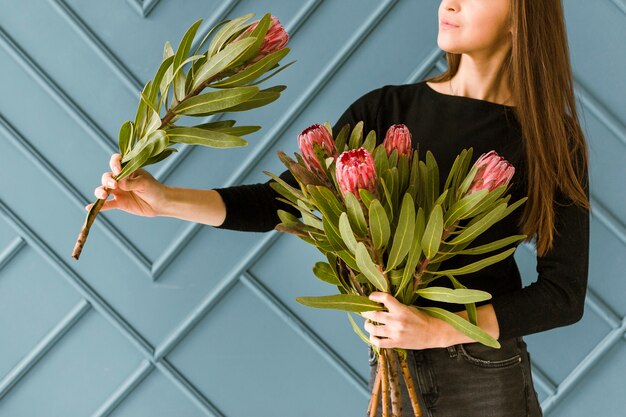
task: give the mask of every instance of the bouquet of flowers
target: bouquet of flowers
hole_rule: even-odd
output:
[[[402,416],[399,374],[403,376],[415,416],[420,416],[421,412],[412,378],[407,365],[406,350],[397,348],[379,348],[373,345],[348,313],[385,309],[382,305],[368,298],[372,291],[388,292],[405,305],[413,305],[419,296],[432,300],[465,305],[469,321],[442,308],[416,306],[431,316],[444,320],[473,339],[488,346],[500,348],[498,341],[477,326],[475,302],[491,299],[488,292],[465,288],[454,276],[474,272],[504,259],[516,251],[513,247],[456,269],[438,270],[441,262],[458,254],[480,255],[525,239],[526,235],[514,235],[480,246],[465,249],[479,235],[521,205],[527,196],[509,205],[508,185],[515,168],[494,151],[484,154],[469,168],[473,148],[464,149],[456,158],[441,192],[438,166],[431,152],[426,152],[426,162],[419,160],[419,148],[412,150],[411,134],[405,125],[397,124],[388,128],[383,143],[376,146],[376,131],[370,131],[364,141],[362,120],[351,129],[347,123],[333,139],[330,123],[311,125],[298,136],[300,154],[294,153],[296,161],[280,150],[277,155],[299,182],[299,189],[290,185],[274,174],[262,171],[275,180],[271,185],[283,198],[277,198],[299,209],[303,220],[283,210],[277,211],[281,221],[276,230],[293,234],[318,248],[328,261],[315,263],[312,273],[321,280],[336,286],[340,294],[312,297],[298,297],[297,301],[307,306],[345,310],[354,330],[378,355],[378,370],[368,409],[369,415],[375,417],[381,393],[383,416],[388,417],[390,404],[393,416]],[[455,289],[429,285],[433,280],[445,276]]]
[[[263,106],[276,100],[287,86],[279,85],[261,90],[257,85],[273,76],[295,62],[295,60],[277,69],[269,75],[257,81],[259,77],[279,66],[278,62],[291,50],[286,45],[290,37],[277,18],[267,13],[258,21],[246,23],[255,13],[250,13],[231,20],[223,20],[208,31],[191,56],[189,55],[194,38],[202,19],[198,20],[186,31],[176,52],[167,41],[164,47],[163,59],[153,79],[147,82],[141,94],[135,119],[126,121],[120,126],[118,142],[122,170],[114,177],[118,182],[142,167],[159,162],[178,150],[170,144],[181,143],[218,148],[228,148],[245,146],[249,143],[240,136],[257,131],[261,126],[234,126],[235,120],[220,120],[190,127],[173,124],[182,116],[203,117],[221,113],[243,111]],[[99,198],[90,208],[78,237],[71,256],[78,260],[92,224],[105,201]],[[218,28],[205,53],[197,54],[212,32]],[[207,87],[213,87],[215,91],[199,94]],[[184,66],[189,63],[190,67],[185,74]],[[160,115],[164,105],[164,116]]]

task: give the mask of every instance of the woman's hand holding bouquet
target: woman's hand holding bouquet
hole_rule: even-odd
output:
[[[310,126],[297,137],[301,155],[295,153],[295,161],[279,150],[278,156],[299,182],[299,189],[293,187],[274,174],[264,171],[276,181],[270,184],[283,198],[278,199],[297,208],[302,215],[302,220],[283,210],[277,211],[282,222],[276,226],[277,230],[294,234],[318,248],[327,259],[313,265],[314,276],[337,287],[340,293],[335,295],[297,298],[300,303],[313,307],[338,309],[355,312],[382,311],[384,306],[368,297],[374,292],[388,293],[408,308],[420,313],[426,327],[426,317],[443,320],[473,339],[499,349],[499,342],[477,326],[475,303],[491,299],[490,293],[466,288],[454,276],[474,272],[504,259],[516,251],[513,247],[459,268],[440,271],[441,262],[457,254],[484,254],[523,240],[526,235],[514,235],[484,245],[465,249],[476,237],[521,205],[527,196],[508,206],[509,195],[504,196],[515,169],[494,151],[483,154],[469,170],[472,148],[457,156],[440,193],[438,166],[431,152],[426,152],[426,162],[418,160],[419,148],[413,152],[410,131],[402,124],[390,126],[383,142],[377,146],[375,131],[371,131],[363,141],[363,122],[358,122],[352,130],[346,124],[334,139],[330,124]],[[379,397],[382,392],[383,416],[388,416],[390,405],[394,416],[402,416],[399,374],[404,378],[416,417],[422,415],[406,359],[406,351],[401,348],[380,348],[372,344],[348,313],[348,317],[356,333],[376,351],[379,359],[377,376],[369,407],[370,416],[375,416]],[[418,296],[431,300],[465,305],[469,321],[442,308],[414,306]],[[454,288],[428,286],[433,280],[446,276]]]

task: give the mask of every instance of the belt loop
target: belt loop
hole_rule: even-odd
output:
[[[457,356],[457,352],[456,345],[450,345],[452,346],[448,346],[447,348],[449,355],[451,358],[455,358]]]

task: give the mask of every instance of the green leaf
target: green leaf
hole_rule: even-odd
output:
[[[373,346],[373,345],[367,337],[356,323],[350,314],[351,313],[347,313],[348,317],[349,320],[353,329],[362,340],[368,344],[368,345]]]
[[[342,212],[339,218],[339,228],[340,234],[343,240],[352,253],[355,253],[357,244],[357,242],[355,238],[349,222],[348,217],[346,212]]]
[[[385,308],[381,304],[361,295],[353,294],[335,294],[337,295],[320,296],[297,297],[295,300],[304,305],[312,307],[334,309],[355,312],[360,312],[376,310],[381,311]]]
[[[373,153],[376,145],[376,134],[375,130],[370,130],[365,139],[365,140],[361,146],[367,150],[371,154]]]
[[[283,48],[273,52],[255,63],[250,65],[243,70],[225,79],[225,80],[210,84],[210,87],[216,88],[235,87],[245,85],[261,76],[280,61],[285,56],[289,53],[290,49],[288,48]]]
[[[466,310],[468,314],[468,319],[471,324],[477,325],[477,311],[476,307],[474,303],[465,303]],[[462,284],[452,275],[447,275],[447,277],[452,283],[455,288],[460,288],[465,289],[466,287]]]
[[[449,275],[447,274],[457,275],[466,274],[478,271],[489,265],[499,262],[507,257],[513,253],[517,249],[514,247],[495,255],[482,259],[479,261],[466,265],[460,268],[440,271],[426,271],[434,275]]]
[[[415,227],[415,208],[413,200],[409,193],[405,193],[403,199],[398,222],[390,252],[388,257],[386,270],[391,270],[393,269],[402,262],[409,251],[414,233]]]
[[[164,130],[156,130],[147,137],[143,145],[139,147],[140,151],[135,154],[122,168],[121,172],[115,177],[119,182],[137,169],[141,168],[150,158],[161,153],[169,144],[168,138]],[[128,155],[135,152],[135,147],[133,150],[126,155]]]
[[[133,138],[134,132],[134,125],[132,121],[128,120],[121,125],[118,137],[118,144],[121,156],[124,156],[128,150],[131,143],[131,139]]]
[[[229,38],[231,38],[235,33],[240,31],[242,32],[246,29],[242,27],[244,22],[255,16],[255,13],[249,13],[231,20],[227,20],[224,22],[220,22],[225,25],[216,33],[208,47],[207,54],[210,57],[215,55],[219,51]],[[247,27],[254,23],[252,22],[245,26]]]
[[[148,100],[152,103],[154,103],[157,97],[159,91],[161,87],[161,84],[167,72],[171,67],[174,58],[170,56],[170,57],[164,59],[159,68],[152,82],[150,90],[148,94]]]
[[[195,36],[197,30],[203,19],[200,19],[190,26],[184,35],[177,49],[174,60],[174,68],[178,68],[178,67],[188,55]]]
[[[487,300],[492,298],[490,294],[484,291],[471,289],[452,289],[445,287],[429,287],[416,290],[415,293],[424,298],[435,301],[462,304],[473,303]]]
[[[403,289],[410,283],[412,284],[417,265],[418,265],[420,257],[422,251],[420,242],[424,231],[424,210],[420,207],[416,216],[414,232],[411,238],[412,238],[411,244],[408,255],[407,261],[403,270],[402,280],[395,293],[394,297],[398,298],[398,296]]]
[[[422,310],[433,317],[446,321],[458,330],[474,340],[475,340],[487,346],[495,348],[500,348],[500,343],[495,339],[479,327],[472,324],[463,318],[456,314],[437,307],[428,307],[416,306],[417,308]]]
[[[255,86],[246,86],[228,89],[212,91],[189,98],[180,103],[175,110],[176,114],[191,115],[203,114],[221,111],[245,102],[259,93],[259,88]]]
[[[469,188],[473,181],[475,176],[476,176],[478,169],[477,165],[473,165],[469,172],[459,187],[458,191],[457,192],[457,197],[462,196],[469,190]]]
[[[344,196],[344,200],[346,205],[348,217],[351,223],[355,228],[358,234],[363,237],[367,235],[369,230],[363,211],[361,204],[357,198],[352,192],[348,191]]]
[[[369,212],[369,208],[372,202],[376,199],[375,195],[366,189],[362,188],[363,189],[358,189],[358,192],[364,205],[368,208],[368,212]]]
[[[362,140],[364,121],[361,121],[357,122],[352,131],[349,139],[348,146],[352,149],[357,149],[361,146]]]
[[[421,246],[427,259],[432,259],[437,253],[439,249],[443,232],[443,219],[442,210],[440,205],[435,205],[432,210],[421,241]]]
[[[500,220],[501,220],[506,209],[506,203],[502,203],[495,207],[483,217],[473,224],[467,226],[457,237],[446,243],[453,245],[460,244],[468,241],[472,241],[491,226]]]
[[[319,262],[315,263],[312,269],[315,276],[321,280],[328,283],[335,285],[340,285],[340,282],[335,271],[331,266],[331,265],[325,262]]]
[[[231,135],[225,133],[192,127],[178,127],[176,128],[167,129],[167,133],[172,142],[183,143],[194,145],[198,145],[217,148],[228,148],[245,146],[249,143],[240,137]]]
[[[388,292],[388,284],[383,274],[372,260],[368,251],[363,242],[358,242],[356,252],[356,262],[360,270],[377,289],[384,292]]]
[[[523,240],[528,236],[526,235],[513,235],[508,237],[504,238],[482,245],[474,247],[473,248],[450,252],[455,255],[465,254],[466,255],[474,255],[481,254],[493,251],[501,248],[515,242]],[[432,261],[436,262],[437,257]]]
[[[148,107],[145,100],[141,97],[145,97],[149,90],[151,86],[152,81],[148,81],[140,94],[140,98],[135,119],[135,128],[137,132],[136,136],[140,138],[144,136],[143,133],[145,129],[145,125],[147,116],[146,110]]]
[[[192,85],[192,90],[194,91],[206,81],[226,68],[246,50],[251,45],[257,40],[253,38],[244,38],[229,44],[222,50],[213,56],[199,68]]]
[[[144,166],[152,165],[161,161],[172,154],[173,153],[179,151],[175,148],[167,148],[160,153],[149,158],[143,165]]]
[[[265,37],[272,23],[271,19],[271,15],[268,11],[262,18],[258,20],[256,27],[251,31],[242,35],[242,38],[251,38],[256,41],[250,45],[231,65],[234,68],[246,63],[258,55]]]
[[[263,90],[259,91],[254,97],[245,102],[229,108],[225,109],[226,112],[230,112],[245,111],[255,108],[261,107],[266,105],[276,100],[280,97],[280,91],[284,90],[287,87],[283,85],[279,85]]]
[[[275,71],[271,73],[267,76],[249,85],[257,85],[271,78],[294,63],[298,60],[295,60],[290,62],[279,67]],[[289,49],[287,48],[282,48],[285,49]]]
[[[489,193],[488,189],[483,189],[465,196],[453,204],[447,211],[444,218],[444,227],[448,228],[458,220],[463,219],[465,215],[483,199]]]
[[[378,199],[374,199],[369,206],[369,222],[373,245],[378,250],[380,250],[386,246],[390,237],[390,225],[385,211],[382,205]]]

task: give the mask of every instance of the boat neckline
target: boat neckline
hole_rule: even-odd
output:
[[[441,96],[448,97],[452,99],[465,100],[471,102],[481,103],[511,110],[512,110],[517,106],[512,106],[480,99],[464,96],[453,95],[440,92],[434,89],[429,85],[428,85],[426,81],[422,81],[427,90],[436,95]]]

